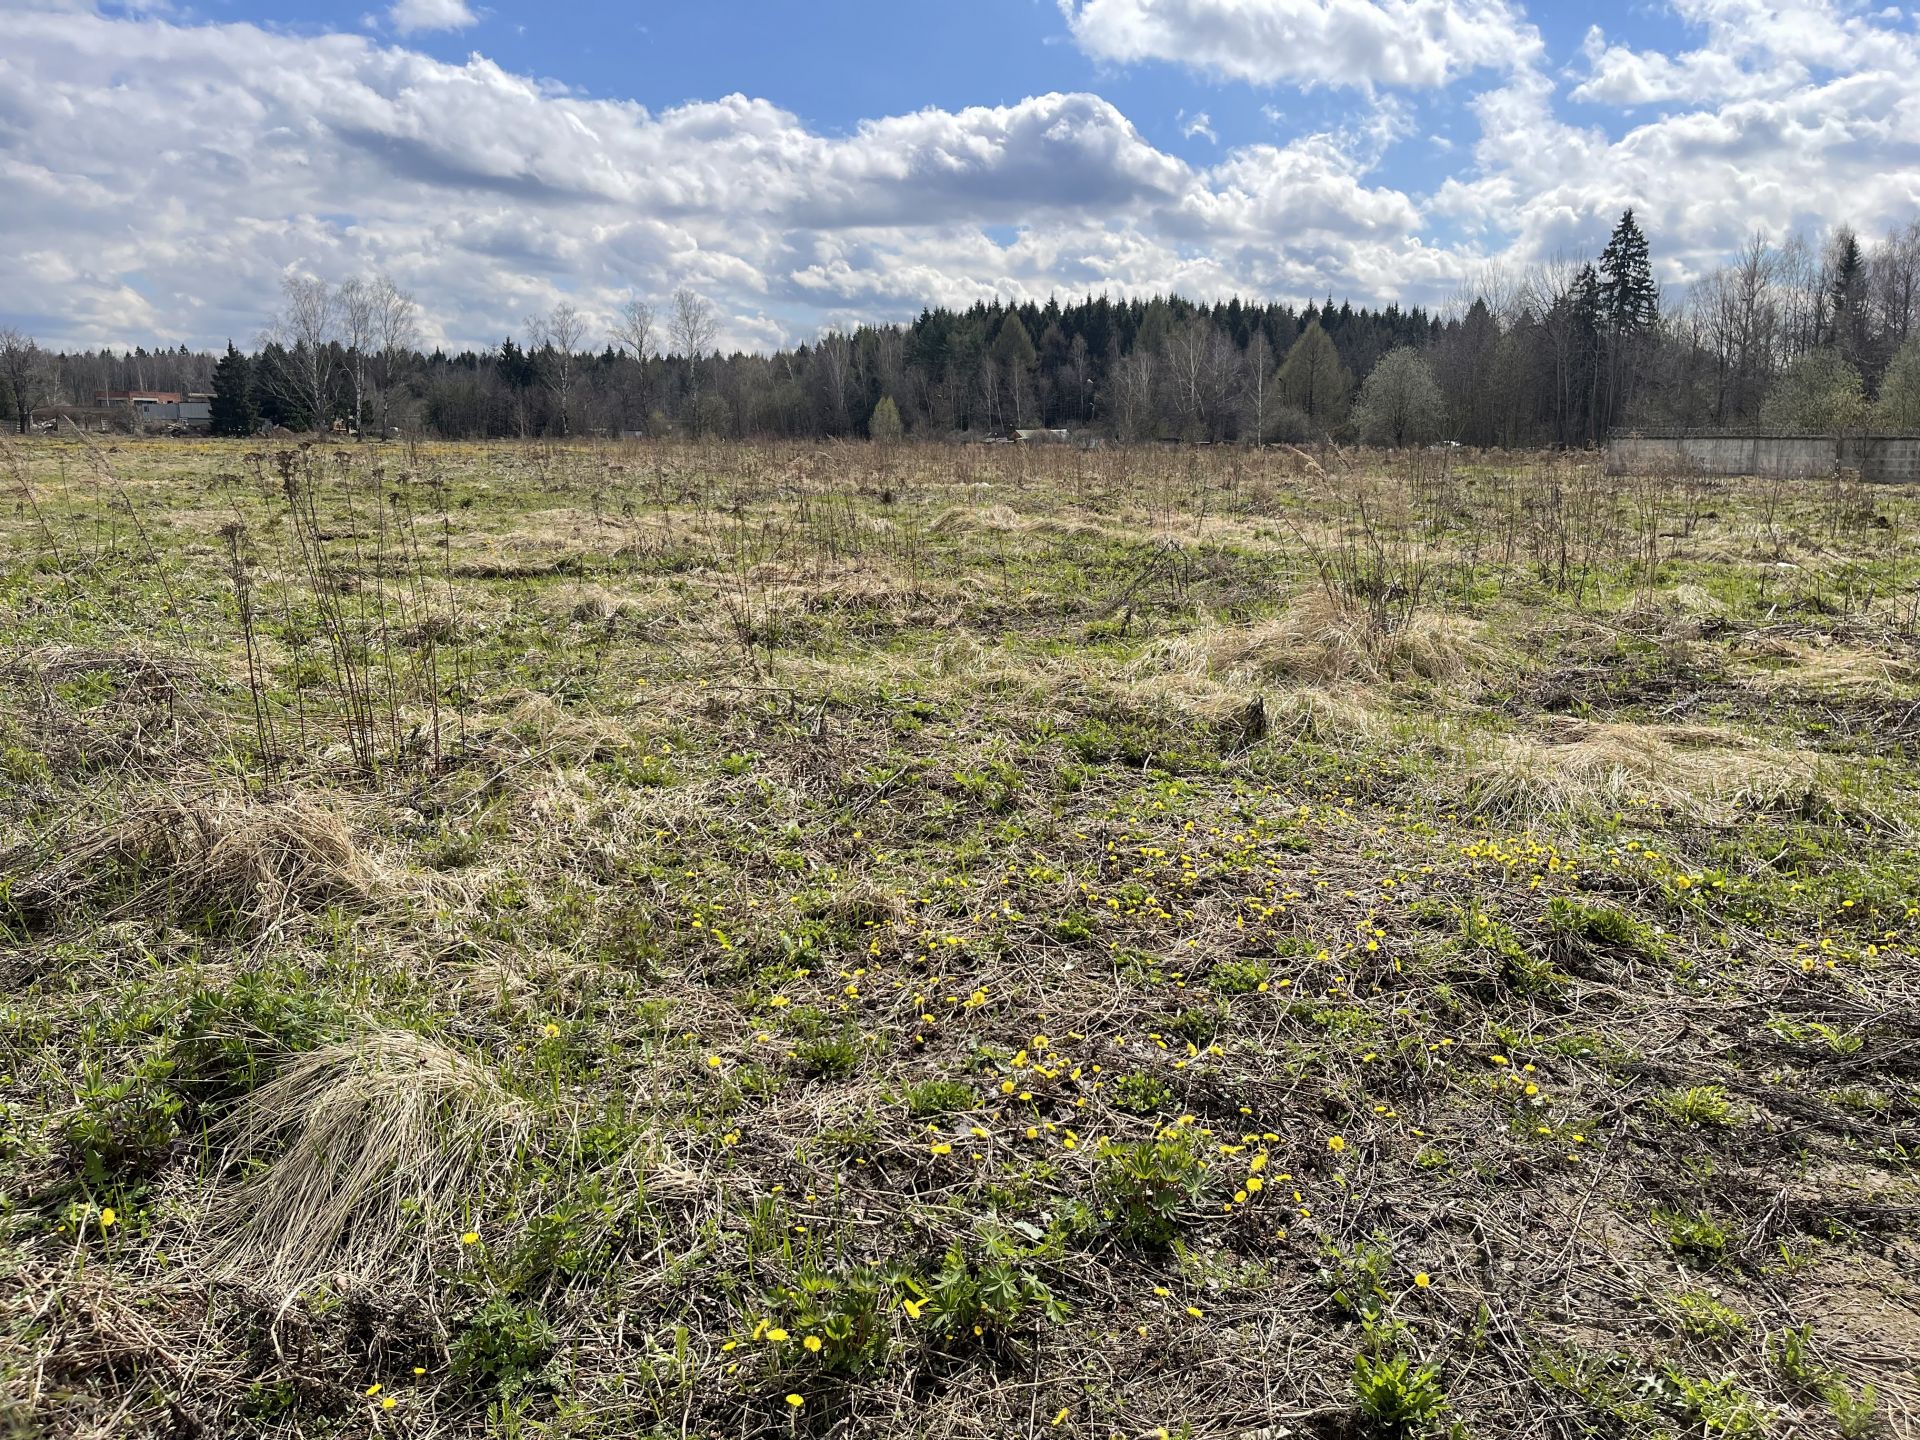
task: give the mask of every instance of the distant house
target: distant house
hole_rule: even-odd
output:
[[[95,392],[96,405],[105,408],[124,407],[133,411],[142,422],[158,425],[177,425],[190,428],[211,426],[211,395],[197,392],[189,393],[143,390],[109,391]]]
[[[1015,429],[1012,436],[1018,443],[1029,444],[1061,444],[1068,443],[1072,437],[1067,429],[1051,428],[1049,429]]]

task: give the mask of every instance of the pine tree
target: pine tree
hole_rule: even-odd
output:
[[[254,434],[258,428],[260,416],[253,392],[251,366],[230,340],[225,355],[216,363],[213,373],[213,395],[210,407],[210,430],[215,436],[244,437]]]

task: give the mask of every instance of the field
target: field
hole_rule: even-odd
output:
[[[1593,458],[1166,449],[322,446],[73,439],[0,444],[0,1409],[18,1435],[970,1436],[1860,1436],[1920,1434],[1920,791],[1920,496],[1857,485],[1603,476]]]

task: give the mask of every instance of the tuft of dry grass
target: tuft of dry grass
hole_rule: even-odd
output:
[[[1703,726],[1655,726],[1549,717],[1538,735],[1507,734],[1494,740],[1452,780],[1466,810],[1511,823],[1564,823],[1612,811],[1656,810],[1694,821],[1724,821],[1741,811],[1807,808],[1810,804],[1838,808],[1811,757],[1754,746],[1725,731]]]
[[[174,654],[145,648],[116,649],[60,643],[36,647],[15,657],[0,674],[28,695],[29,729],[36,743],[62,773],[120,768],[146,773],[164,771],[184,760],[202,757],[213,746],[217,728],[207,704],[208,683],[199,664]],[[93,680],[106,685],[106,697],[96,705],[78,709],[62,696],[64,685]]]
[[[251,1175],[214,1196],[200,1240],[212,1270],[291,1290],[324,1273],[366,1277],[403,1272],[416,1279],[425,1273],[434,1249],[468,1228],[480,1181],[509,1165],[527,1131],[527,1115],[487,1067],[445,1044],[406,1030],[385,1029],[296,1056],[273,1081],[251,1094],[218,1135],[222,1170],[258,1165]]]
[[[57,860],[27,869],[25,847],[0,858],[0,874],[17,873],[10,900],[26,917],[53,922],[88,905],[102,905],[105,918],[169,915],[211,920],[257,938],[269,936],[299,907],[366,895],[373,875],[344,820],[334,811],[298,794],[263,802],[222,794],[201,797],[157,796],[111,824],[65,839]]]
[[[1402,680],[1446,681],[1464,678],[1487,663],[1490,652],[1476,637],[1474,625],[1455,617],[1421,611],[1404,627],[1383,632],[1361,609],[1337,606],[1322,592],[1308,589],[1285,612],[1271,619],[1247,625],[1212,625],[1149,646],[1136,664],[1136,673],[1186,674],[1240,682],[1278,681],[1298,685],[1326,687],[1391,683]]]

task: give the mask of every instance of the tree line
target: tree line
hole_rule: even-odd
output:
[[[98,390],[212,391],[216,432],[249,435],[264,427],[422,433],[452,438],[594,434],[826,437],[987,436],[1027,427],[1094,431],[1128,441],[1280,442],[1340,438],[1399,446],[1447,439],[1474,446],[1590,446],[1618,425],[1831,430],[1920,428],[1920,219],[1869,243],[1842,225],[1822,242],[1752,240],[1728,263],[1671,297],[1655,283],[1650,240],[1628,209],[1598,256],[1486,274],[1469,299],[1442,312],[1398,307],[1107,297],[925,309],[911,324],[864,326],[770,353],[720,352],[720,319],[703,296],[684,288],[659,305],[635,295],[609,321],[563,302],[490,350],[422,351],[419,305],[387,278],[284,281],[280,307],[251,348],[46,354],[18,331],[0,331],[0,414],[19,419],[60,401],[84,406]]]

